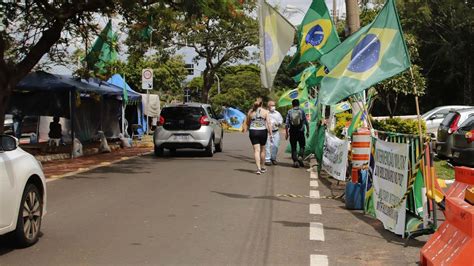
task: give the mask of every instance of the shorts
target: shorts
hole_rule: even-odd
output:
[[[265,130],[251,130],[253,129],[249,130],[249,135],[252,145],[255,145],[259,144],[263,146],[266,145],[267,140],[268,132],[265,128]]]

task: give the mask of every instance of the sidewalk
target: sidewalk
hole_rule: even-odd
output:
[[[131,148],[114,150],[110,153],[95,154],[72,159],[57,160],[43,163],[43,170],[46,178],[51,179],[58,178],[94,169],[103,166],[109,165],[115,162],[128,159],[132,157],[140,156],[149,153],[153,151],[152,146],[139,146]]]

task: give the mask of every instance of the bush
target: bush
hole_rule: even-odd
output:
[[[371,120],[374,129],[382,131],[397,133],[409,134],[418,135],[418,120],[414,119],[389,118],[384,120]],[[426,125],[424,121],[422,121],[422,131],[424,135],[426,132]]]
[[[343,138],[342,133],[343,128],[345,127],[351,122],[352,118],[352,114],[348,112],[341,112],[343,113],[336,114],[336,121],[335,132],[334,132],[339,138]]]

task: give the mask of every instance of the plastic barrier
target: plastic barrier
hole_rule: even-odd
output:
[[[371,136],[370,131],[366,128],[360,128],[358,131],[353,133],[352,138],[352,144],[351,148],[352,152],[352,180],[353,184],[358,182],[358,172],[364,164],[368,164],[369,160],[370,152]]]
[[[420,253],[420,260],[422,265],[474,265],[474,256],[471,255],[474,251],[474,206],[468,203],[464,199],[466,189],[474,185],[474,168],[460,167],[455,167],[455,182],[448,191],[446,198],[446,203],[445,216],[446,220],[432,236],[422,249]]]

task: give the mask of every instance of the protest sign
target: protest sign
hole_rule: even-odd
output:
[[[377,140],[375,148],[375,165],[373,182],[374,190],[374,204],[376,217],[384,224],[385,229],[389,230],[399,235],[404,235],[405,230],[406,210],[406,200],[402,200],[407,190],[408,166],[409,156],[408,158],[409,145],[402,143],[392,143],[381,140]]]
[[[346,179],[347,161],[348,148],[348,144],[347,140],[342,140],[334,135],[327,131],[326,130],[325,141],[325,145],[323,155],[323,164],[322,169],[336,179],[344,181]]]

